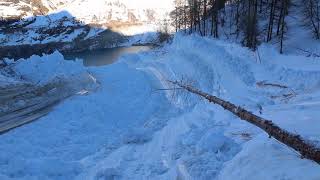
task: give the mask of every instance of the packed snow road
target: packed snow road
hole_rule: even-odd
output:
[[[33,82],[44,83],[56,77],[78,77],[82,74],[89,73],[95,78],[95,88],[87,94],[75,96],[65,101],[54,109],[50,114],[33,123],[14,130],[0,137],[0,179],[20,180],[25,179],[62,179],[83,179],[87,180],[114,179],[217,179],[225,180],[232,179],[282,179],[299,180],[320,179],[320,166],[314,162],[300,158],[298,154],[272,139],[255,127],[241,121],[221,108],[210,104],[180,90],[171,91],[159,90],[173,88],[166,80],[182,80],[193,85],[202,90],[220,97],[242,106],[262,116],[273,120],[283,128],[300,134],[305,138],[320,145],[320,127],[316,117],[319,116],[320,80],[320,60],[315,58],[299,56],[280,55],[270,47],[261,46],[262,63],[257,63],[254,54],[250,51],[237,45],[220,42],[195,36],[185,37],[176,36],[172,44],[157,50],[122,56],[117,63],[102,67],[83,67],[81,62],[64,61],[63,56],[58,53],[44,57],[33,57],[14,66],[14,70]],[[261,86],[261,82],[283,85],[291,88],[282,88],[270,86]],[[0,76],[7,84],[16,82],[4,76]],[[279,65],[274,61],[283,60]]]

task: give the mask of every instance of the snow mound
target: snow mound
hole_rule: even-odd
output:
[[[289,150],[286,146],[282,145],[275,141],[264,136],[260,136],[245,145],[240,153],[236,155],[234,159],[226,163],[226,168],[224,168],[220,174],[219,179],[222,180],[231,180],[235,179],[242,180],[253,180],[257,179],[261,180],[278,179],[284,179],[297,180],[306,179],[304,180],[313,179],[319,179],[319,171],[314,171],[318,169],[317,164],[307,162],[310,160],[301,159],[297,161],[297,156],[295,152]],[[265,149],[268,149],[268,152],[265,152]]]
[[[49,82],[56,78],[65,79],[72,77],[77,76],[86,72],[86,69],[82,65],[82,61],[65,61],[63,55],[56,51],[52,54],[42,56],[42,57],[34,55],[28,59],[23,60],[19,60],[15,65],[13,69],[16,72],[25,79],[30,81],[34,83],[44,84]]]

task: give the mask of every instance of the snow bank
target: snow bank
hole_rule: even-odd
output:
[[[267,135],[257,128],[242,121],[220,108],[202,101],[192,96],[180,92],[165,91],[166,98],[170,101],[173,112],[177,112],[165,119],[153,118],[142,127],[149,129],[126,134],[125,139],[126,145],[112,152],[106,157],[98,153],[92,158],[86,159],[88,164],[93,164],[90,171],[81,174],[79,179],[91,179],[97,174],[103,174],[108,169],[118,170],[116,175],[121,179],[141,179],[141,177],[151,177],[155,179],[173,179],[178,178],[189,179],[281,179],[289,177],[293,179],[316,179],[320,177],[318,164],[307,160],[301,161],[300,157],[287,148],[280,145],[276,141],[267,139]],[[278,65],[271,60],[278,58],[287,59],[290,55],[279,55],[276,51],[266,57],[267,51],[274,51],[267,47],[261,49],[262,63],[257,62],[257,56],[251,51],[236,44],[231,44],[195,36],[187,37],[177,35],[171,45],[150,53],[144,53],[124,57],[120,63],[128,64],[130,68],[144,72],[153,82],[157,82],[153,88],[173,88],[166,80],[182,80],[210,93],[220,96],[259,114],[259,109],[262,108],[262,116],[272,119],[282,127],[292,132],[298,133],[310,140],[320,139],[319,127],[309,126],[311,124],[316,124],[316,113],[313,108],[288,106],[286,101],[270,98],[274,95],[280,95],[287,92],[272,88],[258,88],[256,83],[263,80],[287,85],[300,94],[288,101],[292,103],[308,100],[317,100],[314,93],[312,97],[305,96],[304,91],[308,84],[317,84],[319,71],[304,69],[293,68],[288,61]],[[156,123],[162,124],[150,138],[150,129],[154,129]],[[298,175],[300,167],[308,167],[307,174]],[[297,56],[305,66],[311,58]],[[303,83],[305,87],[297,86],[297,82]],[[304,77],[311,77],[307,82]],[[292,72],[288,76],[284,76],[288,72]],[[306,123],[306,116],[310,124]],[[109,177],[107,172],[104,177]],[[284,113],[279,113],[285,109]]]
[[[258,59],[258,55],[249,50],[238,45],[196,36],[186,37],[178,35],[170,45],[161,50],[159,58],[154,58],[154,55],[146,58],[139,67],[143,70],[152,74],[164,83],[165,88],[170,88],[170,84],[166,84],[166,80],[182,80],[202,90],[231,101],[239,105],[243,106],[257,114],[261,111],[262,116],[273,120],[282,127],[292,132],[300,134],[306,139],[319,143],[320,136],[318,127],[312,126],[318,122],[316,116],[320,114],[314,111],[318,108],[318,98],[315,92],[320,92],[319,83],[320,75],[318,58],[295,55],[280,55],[272,47],[264,46],[259,48],[261,61]],[[275,151],[274,146],[279,146],[278,142],[267,140],[267,136],[255,127],[241,121],[219,108],[211,109],[208,105],[197,110],[202,113],[214,111],[210,118],[202,114],[199,118],[196,114],[189,115],[196,120],[188,120],[182,118],[190,129],[176,143],[183,142],[174,149],[180,149],[178,155],[179,163],[176,164],[178,176],[196,179],[279,179],[285,178],[292,179],[315,179],[320,178],[320,170],[317,164],[307,160],[302,162],[299,156],[287,148],[277,148]],[[174,103],[180,99],[180,107],[196,110],[194,104],[204,104],[196,98],[190,97],[186,99],[184,95],[175,95],[173,99]],[[208,149],[214,151],[228,142],[230,138],[244,145],[233,160],[233,153],[237,153],[239,145],[231,143],[226,148],[232,153],[210,154]],[[272,82],[288,86],[287,90],[280,90],[274,87],[259,88],[256,84],[261,81]],[[292,93],[296,94],[290,99],[281,99],[282,94]],[[314,107],[300,103],[315,100]],[[308,167],[307,173],[299,175],[301,167]],[[210,127],[221,126],[210,133]],[[204,119],[212,123],[204,123]],[[170,156],[177,156],[173,152]],[[223,164],[231,158],[230,162]],[[216,134],[212,138],[211,133]],[[186,139],[191,142],[185,143]],[[173,98],[172,94],[167,96]],[[185,150],[190,147],[190,151]],[[281,160],[277,159],[279,155]],[[289,104],[297,104],[293,106]]]
[[[226,162],[226,166],[222,171],[218,179],[225,180],[254,180],[259,179],[259,180],[282,179],[298,180],[302,179],[305,180],[318,179],[320,175],[319,172],[319,165],[315,163],[310,163],[309,160],[301,159],[297,161],[297,154],[290,149],[289,149],[284,145],[280,144],[269,138],[264,135],[261,135],[244,145],[242,151],[234,157],[235,158],[227,163]]]
[[[317,164],[308,160],[303,160],[295,153],[271,139],[259,129],[239,119],[223,109],[182,91],[159,91],[158,89],[173,88],[167,80],[182,80],[210,93],[231,101],[246,108],[255,113],[272,120],[289,131],[299,133],[305,138],[316,142],[320,140],[319,126],[315,126],[319,115],[320,86],[316,86],[319,80],[319,71],[308,65],[310,58],[297,55],[296,60],[303,59],[300,64],[307,67],[300,69],[290,65],[289,55],[279,55],[268,47],[260,48],[262,62],[257,61],[256,55],[249,50],[236,45],[197,36],[184,37],[178,34],[170,45],[147,52],[122,56],[118,62],[108,66],[83,68],[81,62],[68,62],[58,53],[45,57],[33,57],[16,65],[16,70],[31,81],[43,83],[47,80],[56,77],[71,77],[86,71],[96,78],[101,88],[84,96],[75,96],[60,104],[51,113],[37,121],[0,136],[0,177],[9,177],[13,179],[104,179],[112,178],[119,179],[276,179],[305,180],[320,178],[320,170]],[[264,81],[282,84],[291,88],[279,90],[275,87],[260,87],[255,84],[260,81]],[[292,91],[297,92],[291,99],[283,99],[283,95]],[[283,59],[282,63],[273,63],[274,59]],[[312,62],[314,66],[319,66],[320,63]]]
[[[5,88],[7,86],[16,84],[20,83],[20,81],[12,77],[9,77],[11,76],[0,71],[0,88]]]
[[[44,84],[54,79],[59,78],[69,78],[86,72],[86,69],[82,65],[82,61],[65,61],[63,55],[56,51],[52,54],[42,56],[42,57],[35,55],[29,58],[24,60],[20,60],[14,65],[13,69],[17,74],[21,76],[25,79],[30,81],[34,83]]]

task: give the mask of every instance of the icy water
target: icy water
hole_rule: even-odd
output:
[[[127,47],[120,47],[103,49],[99,50],[87,51],[79,53],[76,53],[64,54],[65,59],[69,60],[82,59],[85,66],[102,66],[106,65],[111,64],[118,60],[120,56],[127,54],[150,50],[153,46],[131,46]]]

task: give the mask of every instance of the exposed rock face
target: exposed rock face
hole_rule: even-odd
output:
[[[46,14],[50,11],[49,7],[45,6],[42,2],[41,0],[2,0],[0,3],[0,16],[5,19],[19,19],[28,16],[33,16]]]
[[[79,51],[83,49],[90,49],[108,47],[113,47],[127,40],[127,37],[145,32],[156,31],[157,25],[167,17],[170,8],[167,9],[156,4],[157,0],[142,0],[138,3],[131,0],[2,0],[0,3],[0,41],[0,59],[4,57],[17,58],[25,56],[16,48],[22,48],[27,49],[26,54],[32,54],[32,51],[38,54],[42,52],[46,53],[54,50],[67,51]],[[168,2],[173,0],[163,0]]]
[[[87,23],[97,21],[101,23],[107,23],[111,21],[115,21],[125,23],[154,23],[157,21],[161,21],[166,15],[166,13],[169,13],[171,4],[165,2],[170,2],[173,0],[164,0],[160,2],[157,0],[139,0],[139,2],[131,0],[75,0],[75,1],[66,5],[63,9],[73,14],[81,20]],[[166,6],[161,6],[161,4],[169,4]],[[80,8],[83,11],[79,11]]]

